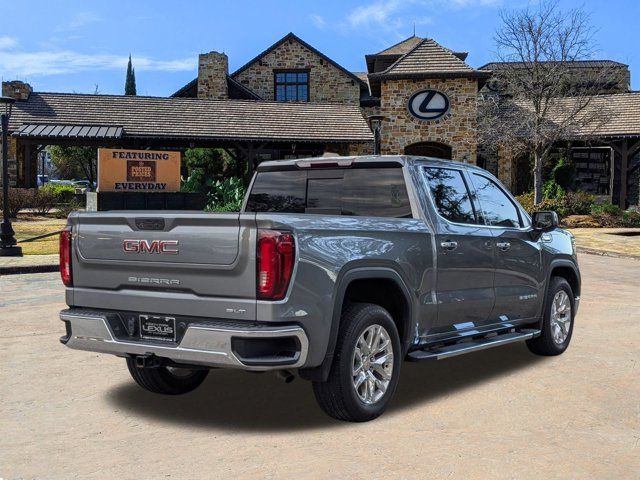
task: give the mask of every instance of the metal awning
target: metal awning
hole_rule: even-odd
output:
[[[123,133],[123,126],[89,125],[67,125],[45,124],[25,124],[12,134],[13,136],[31,138],[73,138],[96,139],[118,139],[122,137]]]

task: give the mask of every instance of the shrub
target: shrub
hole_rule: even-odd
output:
[[[56,206],[57,202],[56,195],[52,191],[42,188],[34,192],[33,198],[33,202],[32,207],[37,214],[44,215],[48,214],[53,207]]]
[[[549,180],[543,184],[543,198],[548,199],[553,199],[561,197],[565,195],[565,190],[558,184],[553,180]]]
[[[207,195],[208,199],[208,203],[205,209],[207,211],[240,211],[245,192],[245,188],[241,179],[237,177],[229,177],[223,181],[217,180],[211,187]]]
[[[575,179],[575,166],[571,160],[564,157],[561,157],[551,172],[553,181],[563,190],[568,190],[573,186]]]
[[[608,203],[604,203],[600,204],[596,204],[592,206],[591,211],[592,215],[602,215],[621,216],[623,211],[619,206]]]
[[[527,212],[531,214],[536,211],[549,210],[556,211],[559,216],[563,217],[571,215],[586,215],[591,213],[592,208],[595,204],[595,197],[585,192],[566,192],[556,197],[548,198],[544,198],[540,204],[534,206],[534,192],[529,192],[516,197],[519,202]]]
[[[34,197],[34,192],[32,189],[20,188],[9,188],[8,207],[8,213],[10,218],[16,218],[19,212],[25,209],[33,207]],[[0,189],[0,210],[3,204],[3,196]]]
[[[75,191],[75,187],[70,185],[65,185],[53,184],[49,183],[41,188],[41,191],[51,192],[55,196],[56,204],[60,204],[67,203],[71,202],[74,197]]]
[[[57,209],[55,213],[56,218],[67,218],[70,213],[74,211],[80,210],[84,210],[83,204],[74,199],[69,202],[65,204],[59,204]]]
[[[216,179],[224,175],[227,170],[232,166],[233,162],[227,153],[220,149],[194,148],[185,150],[184,159],[184,164],[187,168],[188,172],[187,178],[181,178],[181,191],[186,192],[192,192],[207,193],[216,181]]]

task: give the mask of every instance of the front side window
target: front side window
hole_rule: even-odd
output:
[[[275,100],[280,101],[292,101],[309,102],[309,73],[306,71],[284,71],[282,72],[275,72]]]
[[[436,208],[441,216],[449,221],[457,223],[470,224],[476,223],[476,218],[471,201],[469,191],[465,182],[461,171],[452,169],[427,167],[424,169],[429,188]]]
[[[511,227],[520,228],[521,224],[519,213],[515,205],[495,182],[484,176],[474,173],[472,177],[475,188],[477,198],[481,209],[483,213],[486,224],[492,226]]]

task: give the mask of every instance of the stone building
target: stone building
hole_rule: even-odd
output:
[[[36,153],[46,145],[61,144],[183,149],[196,146],[224,148],[244,164],[243,175],[249,175],[257,163],[264,160],[315,156],[330,152],[341,155],[358,155],[375,153],[422,155],[456,160],[480,165],[495,174],[516,194],[529,188],[530,166],[527,159],[510,155],[507,149],[495,153],[478,143],[478,102],[483,94],[504,94],[491,73],[514,64],[492,63],[476,69],[466,64],[467,53],[453,51],[431,39],[412,36],[381,51],[365,55],[366,71],[351,72],[291,32],[231,73],[227,56],[217,51],[199,55],[197,77],[169,97],[128,97],[105,95],[58,94],[33,92],[25,82],[3,82],[3,94],[18,98],[9,127],[13,134],[9,149],[11,178],[19,186],[35,186]],[[608,60],[573,62],[568,83],[578,89],[585,82],[599,81],[605,69],[609,74],[601,86],[601,98],[615,113],[613,120],[587,143],[573,142],[570,153],[581,166],[585,190],[608,196],[613,202],[625,205],[639,200],[640,92],[629,92],[630,74],[626,65]],[[377,146],[374,133],[379,133]]]

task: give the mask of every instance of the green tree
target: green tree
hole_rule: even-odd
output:
[[[93,147],[59,146],[50,146],[49,151],[58,176],[61,178],[72,179],[86,179],[92,183],[96,180],[97,174],[97,148]]]
[[[125,87],[125,95],[133,96],[137,95],[136,89],[135,70],[132,66],[131,54],[129,57],[126,76]]]

